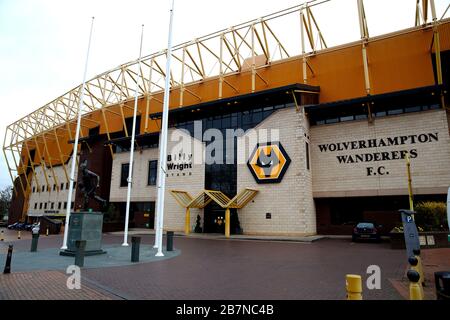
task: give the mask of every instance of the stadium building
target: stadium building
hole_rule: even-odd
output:
[[[449,79],[450,57],[450,19],[435,17],[433,1],[425,1],[417,6],[415,27],[370,38],[362,0],[358,2],[360,40],[331,47],[326,46],[326,35],[320,31],[318,13],[323,5],[313,1],[176,46],[173,51],[170,100],[168,156],[164,226],[165,230],[184,231],[187,211],[191,233],[199,216],[203,233],[225,233],[225,213],[230,210],[230,234],[290,235],[349,234],[355,221],[374,220],[383,225],[386,233],[401,221],[396,210],[409,207],[406,162],[410,159],[414,200],[444,200],[450,183]],[[110,205],[105,215],[104,230],[122,230],[124,222],[135,83],[139,83],[139,93],[131,203],[130,227],[154,228],[161,118],[166,54],[162,51],[103,73],[87,81],[82,113],[80,144],[77,159],[78,164],[87,159],[89,169],[100,176],[98,195],[108,200]],[[74,191],[73,203],[67,204],[70,162],[74,161],[73,150],[80,85],[7,127],[4,150],[14,186],[13,201],[9,215],[10,223],[39,216],[64,216],[68,205],[79,211],[82,201],[79,189]],[[231,130],[242,130],[221,145],[211,136],[226,135]],[[287,24],[291,23],[292,33],[285,34]],[[93,210],[101,209],[97,203],[91,202]],[[213,156],[221,161],[206,161]]]

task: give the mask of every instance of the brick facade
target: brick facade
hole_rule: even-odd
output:
[[[329,224],[329,208],[316,200],[320,198],[368,196],[407,195],[406,159],[383,160],[353,163],[339,163],[337,156],[355,156],[359,154],[393,152],[398,156],[402,150],[408,151],[411,156],[412,181],[415,194],[445,194],[450,181],[450,144],[447,114],[442,110],[434,110],[375,118],[372,124],[366,120],[343,122],[334,124],[310,126],[303,108],[288,107],[275,112],[238,140],[237,192],[247,187],[258,189],[258,194],[245,208],[238,210],[240,222],[244,234],[285,235],[310,235],[317,234],[316,209],[324,214],[324,219],[321,223]],[[205,144],[187,134],[170,128],[168,143],[169,164],[188,166],[168,168],[166,182],[164,229],[183,232],[185,209],[179,206],[169,192],[173,189],[184,190],[195,196],[205,188],[205,165],[202,158],[205,151]],[[247,161],[256,144],[279,141],[292,161],[283,178],[279,183],[261,184],[256,182],[247,165]],[[157,186],[148,184],[149,161],[159,159],[159,148],[135,150],[134,163],[133,187],[131,202],[157,202]],[[127,187],[120,187],[121,165],[129,162],[129,152],[115,153],[112,166],[109,202],[126,202]],[[29,212],[39,212],[45,210],[34,210],[34,203],[67,201],[67,191],[31,193]],[[402,135],[410,138],[396,145],[359,148],[362,141],[385,139],[391,138],[391,142]],[[195,225],[197,214],[201,216],[202,226],[204,221],[203,210],[191,209],[191,227]],[[66,181],[61,167],[54,167],[59,182]],[[340,145],[321,152],[319,145],[334,144]],[[42,170],[38,167],[36,171],[40,182],[44,181]],[[308,169],[307,143],[310,151]],[[368,167],[374,168],[368,177]],[[347,150],[334,150],[344,146]],[[266,213],[270,213],[271,218],[267,220]],[[180,137],[187,144],[180,144]]]
[[[313,172],[313,189],[314,197],[378,196],[383,195],[407,195],[406,159],[352,163],[339,163],[337,156],[342,155],[350,155],[408,150],[416,150],[417,157],[411,156],[411,166],[412,182],[414,194],[446,194],[450,181],[450,143],[446,111],[441,110],[433,110],[423,112],[395,115],[377,118],[371,123],[365,120],[315,126],[311,128],[311,148]],[[438,141],[431,139],[421,144],[416,136],[413,140],[407,139],[404,144],[360,149],[336,151],[320,151],[319,145],[374,139],[384,139],[401,136],[420,135],[437,134]],[[373,175],[368,175],[368,168],[373,166],[374,170],[369,169]],[[384,167],[380,174],[376,171],[380,167]]]

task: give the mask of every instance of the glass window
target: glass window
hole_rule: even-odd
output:
[[[39,205],[39,209],[42,209],[43,205],[43,203],[40,203]]]
[[[326,124],[335,123],[339,122],[339,118],[328,118],[330,119],[326,119],[325,122]]]
[[[127,180],[129,173],[129,163],[123,163],[121,167],[121,174],[120,187],[126,187],[127,185]]]
[[[37,209],[38,205],[38,203],[35,203],[34,205],[34,209]]]
[[[150,162],[149,160],[149,164],[148,181],[148,185],[156,185],[157,175],[157,160],[151,160]]]
[[[64,209],[67,209],[67,202],[64,202]]]
[[[56,189],[56,184],[54,184],[53,187],[53,191],[57,190]]]
[[[433,104],[429,106],[429,109],[432,110],[436,109],[440,109],[440,105],[438,104]]]
[[[306,162],[306,166],[307,170],[310,170],[310,165],[309,148],[309,143],[307,142],[305,142],[305,146]]]
[[[69,183],[67,181],[66,186],[67,191],[69,188]]]
[[[419,106],[412,106],[414,107],[409,107],[405,108],[405,111],[406,113],[411,112],[416,112],[421,111],[421,107]]]
[[[58,209],[61,209],[62,205],[62,203],[60,202],[58,202]]]
[[[362,222],[364,223],[358,223],[356,227],[359,228],[366,228],[371,229],[375,228],[374,224],[372,223],[366,222]]]
[[[403,113],[403,109],[395,109],[391,110],[388,110],[388,115],[394,115]]]
[[[367,114],[358,114],[360,115],[355,115],[355,120],[358,120],[367,119]]]
[[[45,190],[45,186],[42,186],[42,192],[46,191]]]
[[[346,116],[340,117],[340,120],[341,122],[350,121],[354,120],[354,116],[352,115],[348,116]]]
[[[45,202],[44,205],[44,209],[47,209],[47,202]]]
[[[61,183],[60,189],[63,190],[64,190],[64,183]]]
[[[52,202],[50,206],[51,209],[54,209],[54,203]]]
[[[71,209],[75,208],[74,207],[74,202],[71,202]]]

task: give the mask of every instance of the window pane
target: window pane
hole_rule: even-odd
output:
[[[394,115],[403,113],[403,109],[394,109],[392,110],[388,110],[388,114],[390,115]]]
[[[157,160],[151,160],[153,161],[149,161],[149,165],[148,180],[148,185],[156,185],[157,173]]]
[[[120,186],[123,187],[127,186],[127,180],[129,172],[129,163],[124,163],[126,164],[122,164],[121,171],[121,177]]]

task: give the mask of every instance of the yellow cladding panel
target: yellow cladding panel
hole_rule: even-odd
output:
[[[369,40],[367,48],[371,94],[378,94],[426,86],[434,84],[431,54],[432,27],[383,36]],[[308,58],[308,84],[320,86],[319,101],[323,103],[360,97],[365,95],[364,75],[361,48],[361,43],[357,42],[339,47],[322,50]],[[260,91],[303,82],[301,56],[274,62],[269,66],[257,69],[258,75],[256,79],[255,90]],[[186,84],[183,99],[183,107],[218,100],[219,77],[213,77],[191,84]],[[230,85],[224,83],[222,89],[222,98],[227,98],[252,92],[251,71],[223,76]],[[71,153],[72,145],[67,142],[75,136],[75,121],[70,123],[70,135],[65,124],[56,130],[64,161]],[[98,110],[84,116],[82,124],[82,136],[87,135],[89,129],[100,124],[100,133],[105,134],[107,130],[100,111]],[[123,121],[118,104],[107,108],[114,112],[105,112],[109,133],[117,132],[123,130]],[[450,20],[441,23],[438,27],[441,37],[441,51],[450,50]],[[51,133],[46,133],[47,145],[53,166],[61,162],[56,142],[51,137]],[[149,103],[149,114],[162,112],[163,92],[153,95]],[[147,97],[140,97],[138,104],[139,113],[141,117],[140,133],[145,131],[145,120]],[[170,96],[170,109],[180,108],[180,87],[173,87]],[[160,121],[149,119],[147,132],[158,132],[160,128]],[[123,109],[125,117],[132,117],[133,100],[129,100]],[[49,165],[49,160],[44,152],[44,162]],[[40,162],[36,153],[34,162]],[[26,160],[27,156],[23,151],[22,155]],[[30,142],[30,148],[34,148]]]

